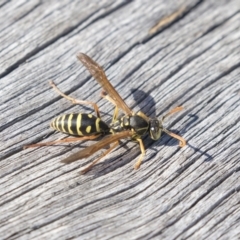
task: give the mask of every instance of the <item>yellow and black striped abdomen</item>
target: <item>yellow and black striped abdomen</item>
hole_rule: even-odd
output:
[[[100,133],[107,134],[111,131],[110,130],[109,126],[99,118],[98,118],[91,114],[82,114],[78,113],[80,114],[68,114],[57,117],[53,119],[50,125],[53,128],[58,131],[66,133],[71,135],[84,136],[94,135]]]

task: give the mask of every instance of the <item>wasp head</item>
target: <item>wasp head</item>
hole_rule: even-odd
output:
[[[155,119],[151,119],[149,122],[149,131],[150,137],[154,140],[158,140],[161,136],[162,130],[163,128],[161,120],[160,122],[156,117]]]

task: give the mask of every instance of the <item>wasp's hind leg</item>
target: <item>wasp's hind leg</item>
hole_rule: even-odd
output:
[[[96,113],[98,118],[100,118],[100,114],[99,109],[96,103],[89,101],[78,100],[69,96],[65,94],[57,87],[53,81],[49,81],[49,85],[50,83],[51,87],[53,87],[55,91],[61,95],[63,97],[70,101],[74,104],[87,105],[91,105],[94,109]]]

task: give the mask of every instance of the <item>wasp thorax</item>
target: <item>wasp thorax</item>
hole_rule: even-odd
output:
[[[158,140],[161,136],[162,129],[162,125],[160,121],[157,119],[151,119],[149,123],[149,129],[150,137],[154,140]]]

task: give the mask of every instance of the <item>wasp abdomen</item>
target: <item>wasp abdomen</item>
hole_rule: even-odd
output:
[[[71,135],[84,136],[94,135],[100,133],[106,133],[106,134],[110,132],[110,129],[108,125],[99,118],[98,118],[91,114],[77,114],[73,113],[75,114],[67,114],[54,118],[50,124],[51,127],[58,131],[66,133]]]

